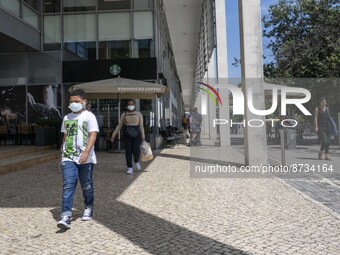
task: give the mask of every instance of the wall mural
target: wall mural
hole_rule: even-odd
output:
[[[61,111],[61,94],[60,85],[40,85],[38,86],[28,86],[28,91],[26,95],[26,86],[9,86],[0,88],[0,124],[11,123],[18,124],[22,122],[26,122],[26,113],[28,114],[27,118],[29,123],[35,123],[42,119],[62,120]],[[27,110],[26,107],[26,101],[27,103]]]
[[[40,119],[52,119],[61,120],[62,116],[61,115],[61,94],[60,85],[47,85],[45,86],[29,86],[27,94],[28,116],[29,122],[36,122]]]
[[[26,113],[25,100],[26,86],[9,86],[7,87],[0,87],[0,123],[3,124],[7,122],[18,122],[18,123],[26,121]]]

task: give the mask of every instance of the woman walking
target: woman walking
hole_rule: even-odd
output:
[[[319,101],[319,106],[315,108],[314,115],[315,132],[318,134],[319,138],[321,144],[320,151],[318,154],[318,159],[322,159],[323,150],[325,153],[325,160],[330,160],[332,159],[328,156],[331,134],[331,126],[332,124],[330,118],[330,113],[328,108],[326,105],[327,103],[325,98],[321,97]]]
[[[140,147],[141,141],[145,141],[145,136],[143,124],[143,117],[141,113],[135,110],[135,101],[131,98],[127,103],[127,111],[122,114],[117,127],[115,129],[111,137],[111,142],[113,142],[116,135],[124,125],[123,137],[125,149],[125,153],[126,161],[128,169],[126,173],[129,174],[133,174],[132,161],[132,157],[133,157],[136,169],[141,171],[141,167],[139,163],[140,151]]]

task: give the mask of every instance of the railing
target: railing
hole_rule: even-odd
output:
[[[38,30],[40,30],[39,13],[39,12],[24,2],[19,0],[0,0],[0,8],[1,8],[15,16],[21,19],[26,23]]]

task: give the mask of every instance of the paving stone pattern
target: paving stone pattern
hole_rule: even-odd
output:
[[[57,229],[56,224],[60,214],[62,183],[57,161],[20,171],[0,176],[0,254],[132,254],[173,254],[177,255],[184,254],[281,254],[340,254],[340,220],[274,178],[262,179],[240,178],[190,178],[190,150],[186,147],[181,146],[157,152],[153,161],[147,164],[142,162],[145,171],[129,176],[125,174],[124,154],[102,152],[98,153],[98,164],[95,168],[95,212],[93,221],[85,222],[80,221],[83,208],[81,192],[79,186],[75,198],[72,226],[70,230],[64,232]]]

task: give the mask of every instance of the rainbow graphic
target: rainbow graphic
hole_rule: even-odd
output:
[[[222,107],[222,101],[219,94],[211,85],[201,82],[196,82],[199,84],[198,87],[201,90],[207,93],[214,103],[216,106],[218,102],[219,102]],[[203,88],[200,86],[204,86],[208,88]]]

